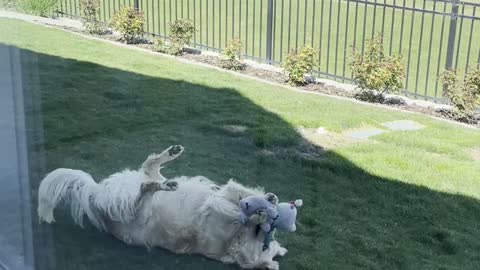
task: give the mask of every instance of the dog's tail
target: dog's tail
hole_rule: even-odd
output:
[[[53,209],[61,203],[70,206],[71,215],[77,225],[83,226],[83,218],[86,214],[93,225],[100,229],[105,229],[104,222],[92,207],[92,198],[99,191],[100,187],[93,179],[90,175],[80,170],[76,170],[61,168],[55,170],[50,173],[41,181],[38,194],[38,210],[39,220],[51,223],[55,221],[53,214]]]

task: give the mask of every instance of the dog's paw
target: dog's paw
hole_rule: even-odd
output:
[[[277,253],[278,256],[285,256],[287,254],[288,250],[286,248],[280,247]]]
[[[180,155],[184,150],[183,146],[179,145],[173,145],[168,148],[168,153],[170,157],[174,158]]]
[[[161,183],[156,181],[150,181],[142,183],[141,188],[141,192],[144,193],[151,192],[155,192],[163,189],[163,187]]]
[[[174,181],[167,180],[169,181],[165,181],[163,184],[164,187],[162,188],[166,191],[176,191],[178,188],[178,182]]]

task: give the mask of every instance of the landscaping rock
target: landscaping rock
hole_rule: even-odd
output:
[[[385,104],[392,105],[407,105],[407,104],[403,97],[395,96],[387,96],[384,101],[383,103]]]

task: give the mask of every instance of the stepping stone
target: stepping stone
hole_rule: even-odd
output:
[[[246,131],[247,129],[247,127],[246,126],[238,125],[224,125],[223,128],[228,131],[234,133],[242,133]]]
[[[391,130],[396,131],[402,131],[419,130],[424,128],[424,126],[414,121],[408,120],[398,120],[396,121],[382,123],[382,125]]]
[[[471,153],[473,159],[477,161],[480,161],[480,147],[476,148],[474,148]]]
[[[316,129],[315,133],[320,135],[322,134],[326,134],[327,132],[327,131],[324,127],[320,127]]]
[[[320,147],[324,149],[332,149],[336,147],[352,143],[355,141],[345,137],[340,134],[333,132],[327,131],[323,126],[318,128],[303,128],[297,129],[302,136],[302,137],[312,144]]]
[[[344,132],[344,136],[355,139],[367,139],[373,136],[374,136],[387,132],[386,130],[375,128],[360,128],[362,129],[357,129]]]

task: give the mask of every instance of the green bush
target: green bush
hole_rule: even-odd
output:
[[[453,113],[456,118],[461,119],[466,119],[470,118],[474,115],[476,107],[480,105],[480,67],[476,67],[469,71],[462,80],[456,70],[447,70],[441,74],[440,79],[444,87],[444,95],[454,107]]]
[[[237,71],[241,70],[245,70],[245,69],[247,65],[239,60],[227,58],[228,59],[221,59],[221,61],[220,63],[222,68],[230,70],[233,70]]]
[[[57,6],[58,0],[18,0],[18,8],[23,12],[34,15],[39,16],[47,17],[52,15],[55,10]]]
[[[226,48],[225,46],[224,54],[227,58],[221,60],[221,64],[222,68],[228,69],[231,70],[243,70],[246,68],[246,64],[241,62],[240,57],[241,52],[243,47],[243,45],[240,40],[241,39],[235,38],[228,42]]]
[[[90,33],[90,34],[99,35],[105,34],[107,30],[106,29],[103,24],[97,21],[86,21],[82,24],[84,24],[86,31]]]
[[[144,34],[144,18],[143,14],[132,7],[124,7],[114,14],[111,24],[112,28],[117,31],[121,33],[123,40],[127,43],[134,43],[138,37]]]
[[[174,43],[170,42],[168,43],[164,41],[164,40],[160,38],[156,38],[154,41],[153,49],[158,52],[166,53],[172,55],[178,55],[182,54],[183,50],[184,47],[179,45],[178,43]]]
[[[381,97],[386,93],[397,92],[403,88],[402,81],[405,75],[404,68],[400,56],[387,56],[384,52],[383,41],[381,36],[377,36],[368,40],[363,54],[354,49],[350,64],[354,79],[361,91],[360,95],[362,96],[377,95]],[[373,90],[379,93],[376,93],[371,90]]]
[[[15,9],[16,8],[18,4],[17,5],[17,0],[0,0],[0,8],[7,9],[7,10],[11,9]]]
[[[97,19],[99,15],[100,9],[100,0],[81,0],[80,5],[81,11],[84,17],[85,18],[83,23],[87,31],[91,34],[102,34],[105,32],[105,28],[103,26]]]
[[[313,67],[315,63],[314,56],[316,55],[316,51],[310,46],[306,46],[301,48],[297,51],[291,50],[286,56],[284,62],[284,68],[288,75],[288,80],[290,84],[295,85],[302,85],[306,83],[304,75],[310,72]]]
[[[169,24],[170,28],[170,35],[169,33],[171,43],[175,43],[182,47],[188,45],[193,37],[195,32],[195,29],[193,25],[193,22],[187,19],[179,19],[174,21]]]
[[[160,52],[166,53],[172,55],[180,55],[183,53],[185,46],[189,44],[194,35],[195,29],[192,22],[186,19],[179,19],[174,21],[169,24],[170,28],[170,34],[169,32],[170,41],[166,42],[158,37],[154,43],[154,50]]]
[[[90,21],[95,20],[97,19],[97,15],[99,15],[100,7],[100,0],[81,0],[80,3],[81,12],[86,19]]]
[[[226,46],[224,51],[224,55],[229,59],[235,60],[234,59],[240,60],[240,54],[243,47],[243,45],[239,38],[234,38],[228,42]]]
[[[153,46],[153,50],[158,51],[156,52],[161,52],[165,53],[167,48],[166,45],[165,41],[161,38],[155,38]]]

